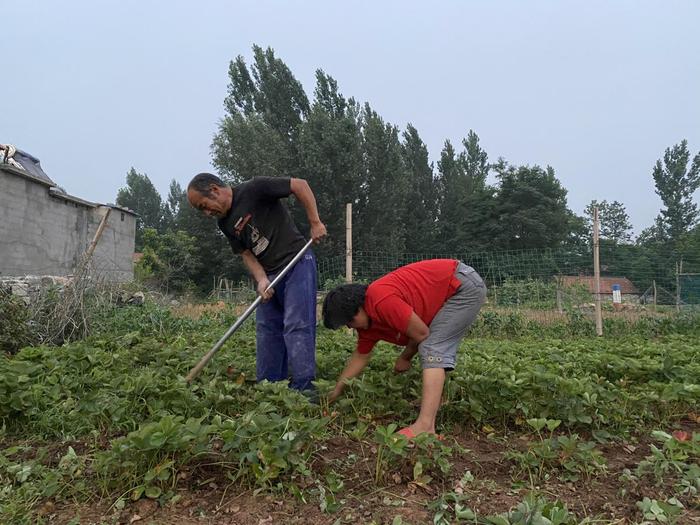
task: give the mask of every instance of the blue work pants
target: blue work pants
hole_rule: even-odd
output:
[[[317,277],[315,256],[310,248],[295,265],[275,287],[274,295],[269,301],[260,305],[256,313],[256,348],[257,380],[279,381],[286,380],[291,376],[290,387],[300,391],[312,390],[316,372],[315,353]],[[271,274],[267,276],[272,281],[277,274]]]

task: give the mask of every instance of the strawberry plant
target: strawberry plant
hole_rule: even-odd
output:
[[[670,477],[677,480],[675,489],[678,494],[684,494],[692,497],[697,495],[700,488],[700,433],[679,431],[672,434],[660,431],[654,431],[651,436],[661,443],[660,448],[654,444],[650,445],[651,454],[639,463],[636,470],[637,476],[652,476],[658,486],[664,483]]]
[[[209,425],[203,425],[201,420],[195,419],[184,420],[181,416],[165,416],[157,422],[147,424],[124,437],[113,441],[111,449],[97,455],[94,467],[105,489],[116,487],[129,487],[132,499],[138,499],[144,494],[150,498],[158,498],[166,487],[175,488],[177,471],[198,456],[208,451],[209,439],[215,427]]]
[[[553,431],[562,423],[558,420],[539,419],[528,419],[528,423],[537,433],[539,439],[528,444],[527,450],[523,452],[512,450],[505,453],[504,457],[514,463],[519,475],[527,473],[531,481],[538,481],[548,478],[552,470],[558,470],[563,480],[576,481],[581,474],[588,478],[605,470],[605,460],[600,451],[596,449],[594,442],[581,442],[577,434],[553,437]],[[549,437],[544,438],[540,431],[546,427],[549,431]]]

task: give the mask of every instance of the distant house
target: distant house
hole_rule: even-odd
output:
[[[613,285],[618,284],[620,288],[622,296],[639,296],[640,292],[630,280],[624,277],[609,277],[600,277],[600,294],[612,296],[613,290]],[[596,293],[596,284],[594,276],[586,276],[581,275],[577,276],[564,276],[558,277],[562,286],[567,287],[578,285],[582,285],[586,287],[592,295]]]
[[[42,275],[61,276],[70,275],[93,239],[103,217],[109,210],[109,216],[92,258],[93,267],[100,276],[111,282],[123,282],[133,279],[133,265],[132,256],[134,252],[136,215],[133,211],[110,204],[104,205],[87,201],[68,194],[54,183],[42,170],[38,159],[11,146],[0,144],[0,277],[16,277],[28,275]]]

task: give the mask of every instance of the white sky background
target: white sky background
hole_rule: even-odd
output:
[[[40,158],[47,174],[71,194],[97,202],[113,202],[130,166],[148,175],[165,199],[172,178],[185,185],[196,172],[211,170],[209,145],[223,111],[229,61],[241,53],[251,65],[253,44],[273,47],[313,98],[314,72],[320,67],[337,80],[342,94],[370,104],[383,118],[403,129],[408,121],[415,125],[436,162],[446,138],[458,147],[470,128],[477,132],[491,161],[501,156],[513,164],[550,164],[568,192],[569,207],[580,215],[590,199],[623,201],[637,233],[651,225],[661,206],[651,175],[653,165],[666,149],[686,137],[693,156],[700,148],[700,1],[363,1],[122,1],[0,1],[0,143],[10,143]]]

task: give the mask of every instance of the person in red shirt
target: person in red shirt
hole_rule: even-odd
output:
[[[421,363],[423,384],[420,414],[413,424],[398,431],[410,438],[422,432],[435,433],[435,422],[441,399],[446,372],[454,369],[458,347],[462,338],[475,319],[486,297],[486,286],[476,271],[460,261],[451,259],[433,259],[406,265],[380,278],[369,285],[346,284],[332,290],[325,296],[322,314],[326,328],[335,329],[345,326],[356,329],[358,334],[357,346],[329,397],[331,403],[343,392],[346,380],[358,376],[367,364],[376,343],[381,340],[406,347],[395,362],[394,372],[403,373],[410,369],[412,358],[419,353]]]

